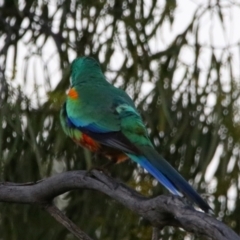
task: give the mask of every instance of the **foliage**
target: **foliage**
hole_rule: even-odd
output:
[[[83,0],[39,1],[29,0],[6,0],[0,2],[0,43],[4,45],[0,50],[0,181],[24,182],[37,180],[64,171],[79,169],[89,169],[102,164],[102,160],[93,158],[89,152],[75,146],[62,132],[59,121],[59,110],[65,98],[65,92],[69,85],[69,63],[78,55],[91,55],[100,61],[104,71],[112,83],[126,90],[135,101],[148,127],[150,136],[159,152],[192,183],[199,193],[205,193],[217,216],[238,232],[240,228],[239,171],[239,136],[240,132],[239,119],[239,77],[236,71],[236,61],[233,55],[233,49],[239,50],[239,42],[233,45],[220,48],[203,42],[200,35],[205,23],[204,19],[210,15],[217,18],[224,34],[228,32],[225,28],[227,12],[233,8],[239,10],[238,4],[232,1],[227,4],[222,1],[212,2],[199,6],[185,29],[166,44],[162,41],[164,30],[167,26],[171,29],[176,23],[177,1],[111,0],[89,1]],[[75,191],[56,199],[59,207],[79,226],[94,239],[151,239],[151,226],[112,200],[97,192],[83,191]],[[75,239],[71,235],[40,209],[30,206],[12,205],[0,203],[0,239],[38,239]],[[162,193],[164,190],[147,174],[130,162],[115,166],[111,170],[112,175],[150,196]],[[161,231],[162,239],[183,239],[187,235],[182,231],[169,228]],[[209,178],[209,172],[215,176]]]

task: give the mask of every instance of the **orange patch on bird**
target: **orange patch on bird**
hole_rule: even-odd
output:
[[[85,134],[82,134],[82,137],[79,142],[81,146],[82,146],[88,149],[93,152],[97,152],[100,148],[100,144],[95,141],[91,138]]]
[[[67,95],[72,99],[77,99],[78,98],[78,94],[76,90],[73,88],[71,88],[68,93]]]
[[[108,159],[113,161],[117,164],[121,163],[129,159],[129,158],[126,154],[122,153],[118,153],[114,154],[113,153],[111,154],[107,154],[104,156],[108,158]]]

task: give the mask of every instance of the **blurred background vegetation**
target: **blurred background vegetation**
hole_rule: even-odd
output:
[[[179,18],[178,2],[174,0],[61,0],[57,1],[31,0],[0,0],[0,174],[0,181],[23,182],[35,181],[63,171],[83,169],[101,165],[101,160],[97,161],[93,159],[90,153],[76,146],[64,135],[59,122],[59,110],[65,98],[65,94],[69,84],[69,64],[76,56],[90,55],[99,60],[107,77],[113,84],[126,90],[135,101],[148,128],[150,137],[158,150],[197,190],[210,203],[217,217],[240,234],[239,161],[240,148],[239,69],[240,38],[232,44],[215,45],[231,37],[225,23],[233,17],[232,12],[240,10],[240,1],[203,1],[200,6],[195,0],[195,11],[189,12],[188,20],[183,27]],[[69,218],[94,239],[109,240],[119,240],[150,239],[152,228],[147,222],[132,213],[113,200],[97,192],[82,190],[65,194],[56,199],[57,204]],[[71,234],[43,211],[34,206],[0,203],[0,239],[7,240],[23,239],[66,240],[75,239]],[[112,175],[146,195],[153,196],[167,192],[144,171],[130,161],[111,168]],[[189,234],[169,227],[161,231],[161,239],[199,239]],[[221,38],[215,36],[214,31],[219,28]],[[170,33],[178,25],[175,35]],[[235,31],[240,31],[236,26]]]

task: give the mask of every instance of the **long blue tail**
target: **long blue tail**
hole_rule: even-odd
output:
[[[141,146],[141,151],[143,154],[142,156],[138,156],[133,154],[127,154],[132,160],[139,164],[144,168],[152,175],[173,194],[176,195],[182,196],[182,194],[186,196],[189,200],[197,204],[203,211],[208,212],[211,208],[201,197],[189,184],[175,169],[150,146]]]

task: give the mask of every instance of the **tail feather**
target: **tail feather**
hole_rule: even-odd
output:
[[[160,182],[169,190],[172,194],[182,196],[182,195],[167,177],[164,175],[149,162],[146,158],[147,157],[141,156],[137,156],[132,154],[128,154],[130,158],[134,160],[134,161],[138,163],[145,169],[150,173]]]
[[[207,212],[211,209],[209,206],[193,188],[189,184],[175,169],[150,146],[141,146],[141,152],[144,154],[141,156],[137,155],[129,154],[128,155],[131,159],[139,164],[144,168],[152,175],[172,193],[175,195],[181,196],[181,194],[185,195],[190,201],[195,202],[203,211]]]

